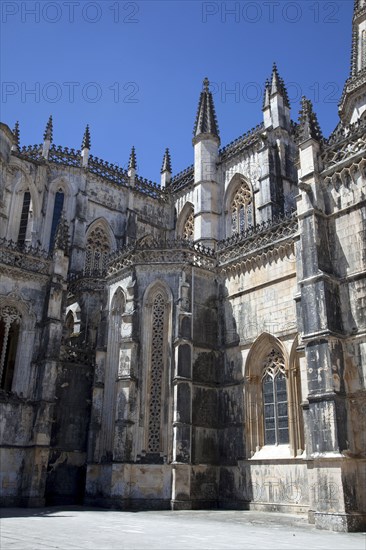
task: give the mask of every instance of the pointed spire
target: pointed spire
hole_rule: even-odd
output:
[[[49,120],[48,120],[44,134],[44,140],[47,140],[51,142],[53,141],[53,124],[52,115],[50,115]]]
[[[275,62],[273,62],[272,72],[271,77],[271,92],[272,94],[281,92],[280,91],[280,84],[279,80],[280,78],[278,72],[277,66]]]
[[[194,131],[193,133],[195,138],[201,134],[210,134],[219,139],[219,131],[212,94],[209,89],[209,81],[206,76],[203,82],[203,89],[200,95],[199,104],[195,122]]]
[[[161,173],[166,172],[172,173],[170,152],[168,148],[166,148],[165,153],[163,159],[162,167],[161,169]]]
[[[81,149],[90,149],[91,147],[91,142],[89,125],[86,125],[86,128],[84,133],[82,142]]]
[[[137,166],[136,159],[135,147],[133,145],[132,147],[129,159],[128,169],[130,170],[132,169],[136,170]]]
[[[273,65],[271,79],[271,95],[278,93],[283,97],[284,105],[290,109],[290,105],[287,90],[284,81],[280,76],[277,67],[276,63],[274,61]]]
[[[163,188],[167,187],[170,184],[171,180],[172,171],[171,164],[171,160],[170,153],[168,148],[166,148],[163,160],[161,171],[161,187]]]
[[[311,101],[305,97],[302,97],[301,102],[301,107],[299,115],[299,141],[300,143],[309,139],[313,139],[320,142],[323,138],[321,130],[315,113],[313,110],[313,106]]]
[[[12,148],[12,150],[14,150],[19,151],[20,145],[20,136],[19,125],[19,121],[16,121],[13,131],[14,141]]]
[[[69,248],[69,227],[64,215],[63,211],[56,229],[55,236],[54,245],[53,250],[63,250],[65,255],[68,256]]]

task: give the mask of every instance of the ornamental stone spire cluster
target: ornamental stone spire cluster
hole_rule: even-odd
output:
[[[219,139],[219,131],[212,94],[209,88],[209,81],[207,77],[203,81],[203,90],[201,91],[197,113],[193,133],[195,139],[202,134],[209,134]]]
[[[91,142],[89,125],[87,125],[84,133],[81,148],[82,165],[83,167],[87,167],[88,166],[89,154],[91,146]]]
[[[136,157],[135,148],[133,145],[130,154],[128,166],[128,170],[132,170],[130,169],[136,170],[137,166]]]
[[[271,78],[266,80],[264,89],[263,108],[264,124],[267,129],[271,127],[275,128],[279,127],[289,130],[291,122],[290,111],[290,103],[286,87],[284,81],[279,74],[276,63],[273,63]]]
[[[51,144],[53,140],[53,124],[52,115],[50,115],[50,116],[47,123],[44,134],[44,141],[42,151],[42,155],[47,161]]]
[[[313,109],[312,101],[303,96],[301,100],[301,109],[299,113],[299,141],[302,142],[308,139],[313,139],[320,142],[323,138],[321,130],[315,113]]]
[[[89,125],[86,125],[86,128],[84,133],[82,142],[81,149],[90,149],[91,147],[91,141]]]
[[[276,63],[274,61],[273,65],[271,79],[271,83],[270,94],[273,95],[279,93],[283,98],[284,106],[290,108],[290,104],[286,87],[284,81],[280,76],[277,67]]]
[[[163,159],[162,167],[161,169],[161,173],[166,172],[166,171],[172,173],[171,163],[171,159],[170,155],[169,148],[166,148],[165,153]]]
[[[171,161],[170,153],[168,148],[166,148],[163,160],[161,171],[161,187],[163,188],[167,186],[171,181],[172,172]]]
[[[48,141],[52,142],[53,140],[53,124],[52,115],[50,115],[50,116],[47,123],[44,134],[44,141],[48,140]]]

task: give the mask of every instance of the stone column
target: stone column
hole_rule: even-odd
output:
[[[191,509],[190,481],[191,469],[192,437],[192,322],[190,285],[186,282],[184,272],[180,282],[180,298],[177,310],[177,337],[175,341],[175,369],[173,383],[174,406],[173,419],[173,465],[172,498],[171,505],[173,510],[184,509]]]

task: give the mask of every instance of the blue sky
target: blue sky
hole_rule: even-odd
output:
[[[292,118],[298,120],[299,98],[304,94],[312,100],[324,133],[328,136],[337,123],[337,104],[349,72],[353,0],[249,1],[117,1],[10,1],[2,0],[1,66],[2,84],[1,120],[11,127],[19,119],[22,145],[41,143],[47,117],[52,113],[54,121],[54,143],[79,149],[86,123],[91,126],[92,154],[122,166],[126,165],[132,144],[136,147],[139,174],[160,182],[160,168],[165,147],[170,147],[174,174],[193,162],[192,131],[203,78],[207,76],[212,83],[222,145],[226,144],[262,121],[262,89],[274,61],[287,85],[292,106]]]

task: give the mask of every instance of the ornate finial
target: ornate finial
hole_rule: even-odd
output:
[[[131,153],[129,159],[128,169],[135,169],[135,171],[137,167],[136,158],[135,147],[133,146],[132,145]]]
[[[20,145],[20,136],[19,125],[19,121],[16,121],[13,131],[14,139],[14,144],[17,149],[19,149]]]
[[[65,255],[68,256],[69,248],[69,227],[67,222],[64,216],[64,212],[62,212],[59,222],[56,229],[53,250],[63,250]]]
[[[299,115],[299,141],[301,142],[311,138],[318,141],[323,141],[322,133],[318,122],[317,117],[313,110],[312,102],[310,100],[303,96],[301,100],[301,109]]]
[[[81,149],[87,148],[88,149],[92,148],[91,147],[91,141],[90,134],[89,125],[87,125],[84,133],[82,142]]]
[[[163,159],[162,167],[161,169],[161,173],[166,172],[172,173],[170,152],[168,148],[166,148],[165,153]]]
[[[52,115],[50,115],[49,120],[48,120],[44,134],[44,140],[49,140],[51,143],[53,139],[53,124]]]
[[[209,88],[209,81],[207,77],[203,81],[203,90],[201,91],[198,109],[195,122],[194,131],[194,135],[195,137],[201,134],[210,134],[218,138],[219,138],[219,133],[215,110],[212,94]]]
[[[279,93],[283,98],[285,106],[290,108],[290,104],[288,95],[286,87],[284,81],[280,76],[278,70],[276,62],[273,62],[271,81],[271,88],[270,90],[271,94]]]

